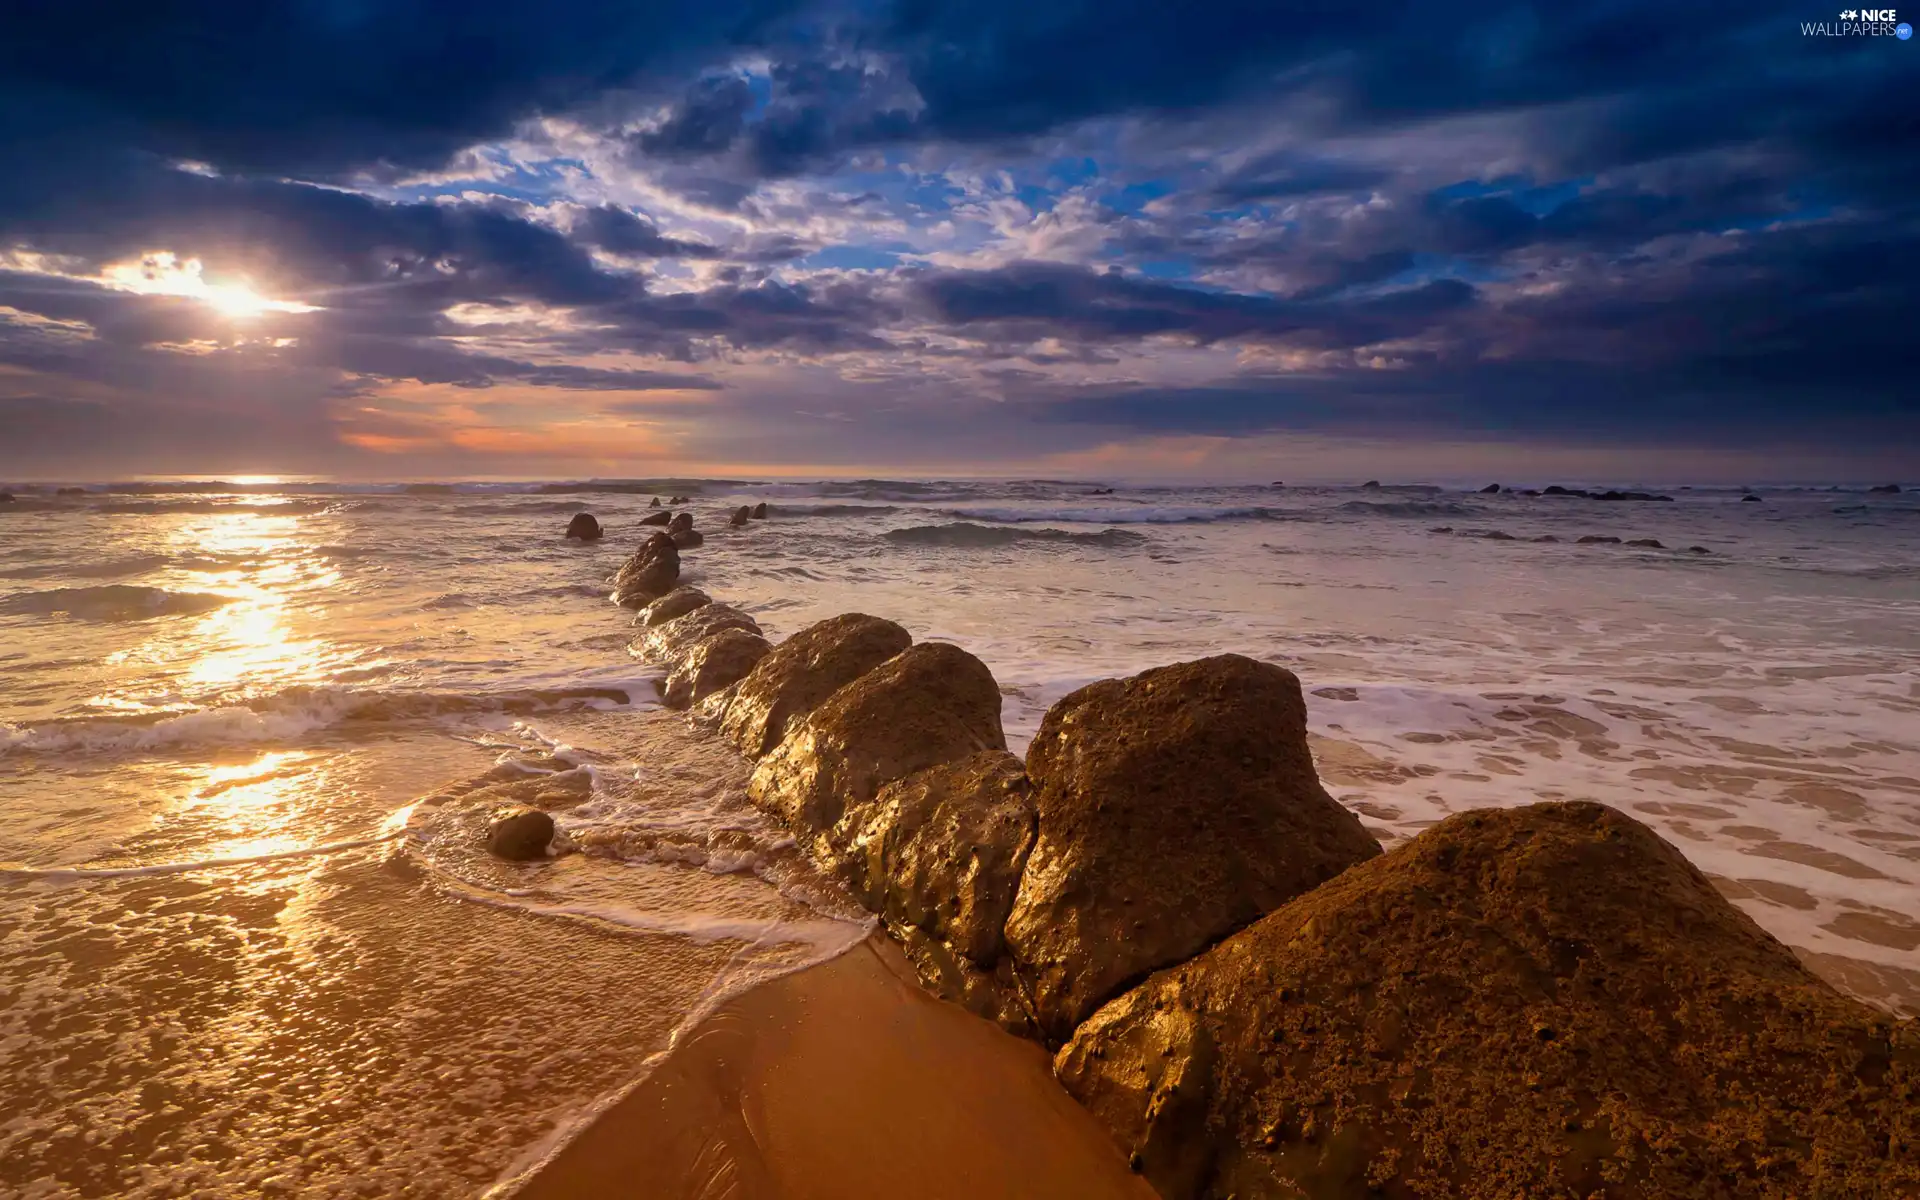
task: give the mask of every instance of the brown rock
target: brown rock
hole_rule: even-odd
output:
[[[740,506],[732,515],[729,522],[731,526],[738,527],[746,525],[751,518],[751,509],[746,506]]]
[[[596,518],[590,513],[581,512],[574,515],[570,521],[564,536],[569,539],[578,539],[584,541],[599,540],[604,534]]]
[[[1179,962],[1379,851],[1374,838],[1319,785],[1305,738],[1305,707],[1297,678],[1285,669],[1236,655],[1223,655],[1093,684],[1064,698],[1046,714],[1028,756],[1028,771],[1038,791],[1039,832],[1005,934],[1041,1026],[1052,1039],[1063,1040],[1095,1007],[1150,970]]]
[[[641,656],[652,662],[672,664],[699,643],[725,630],[738,630],[758,635],[762,632],[754,619],[739,610],[723,604],[710,603],[696,608],[682,615],[651,627],[632,646]]]
[[[750,515],[752,519],[765,519],[768,515],[768,505],[764,502],[760,502],[753,506]]]
[[[661,687],[662,700],[668,707],[684,709],[733,684],[746,675],[772,648],[766,639],[757,633],[737,628],[726,628],[700,641],[681,654]]]
[[[691,512],[680,512],[673,515],[667,523],[667,529],[670,534],[693,529],[694,521]]]
[[[501,858],[518,861],[529,861],[544,858],[555,831],[555,822],[549,814],[532,808],[508,808],[495,815],[488,827],[487,845],[490,852]]]
[[[712,599],[703,591],[688,585],[681,585],[666,595],[645,606],[636,617],[636,623],[648,627],[654,627],[710,604]]]
[[[646,526],[658,526],[663,527],[668,526],[673,516],[671,512],[662,511],[649,514],[641,519],[639,523]]]
[[[828,864],[839,857],[832,833],[844,818],[859,824],[881,787],[924,769],[988,749],[1004,750],[999,690],[986,666],[962,649],[942,642],[915,645],[834,692],[761,761],[749,781],[749,795],[758,806],[784,820],[804,848]]]
[[[648,507],[651,509],[657,509],[661,507],[661,500],[658,496],[654,496],[651,500]]]
[[[991,968],[1002,952],[1002,927],[1012,906],[1036,827],[1031,789],[1020,758],[1001,750],[988,750],[932,767],[883,786],[871,807],[850,814],[835,833],[847,879],[864,902],[894,925],[914,925],[977,967]]]
[[[743,680],[722,717],[722,731],[747,757],[758,758],[774,748],[794,726],[836,691],[909,647],[912,639],[905,629],[891,621],[852,612],[821,621],[785,640]]]
[[[701,547],[704,543],[704,535],[697,530],[689,528],[672,532],[670,536],[677,549],[685,550]]]
[[[1715,891],[1703,874],[1643,825],[1599,804],[1573,803],[1458,814],[1392,852],[1356,867],[1184,965],[1162,972],[1093,1015],[1055,1059],[1062,1084],[1101,1118],[1166,1200],[1194,1197],[1602,1197],[1617,1200],[1907,1196],[1920,1194],[1920,1034],[1836,993]]]
[[[680,566],[678,550],[669,536],[663,533],[654,533],[620,569],[614,578],[615,600],[623,606],[639,607],[671,591],[678,578]]]

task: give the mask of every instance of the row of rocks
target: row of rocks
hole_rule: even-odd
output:
[[[1572,542],[1578,545],[1624,545],[1628,547],[1655,549],[1679,549],[1667,546],[1658,539],[1648,538],[1625,540],[1615,535],[1583,535]],[[1451,526],[1430,527],[1429,533],[1499,541],[1521,541],[1517,536],[1503,530],[1457,530]],[[1535,543],[1561,543],[1565,540],[1556,535],[1546,534],[1523,540]],[[1685,548],[1685,552],[1700,555],[1712,554],[1711,550],[1705,546],[1693,545]]]
[[[1057,1049],[1055,1070],[1164,1197],[1720,1196],[1903,1195],[1920,1186],[1920,1036],[1821,984],[1647,827],[1598,804],[1552,804],[1458,815],[1384,855],[1352,814],[1328,797],[1312,769],[1299,680],[1282,668],[1229,654],[1083,687],[1050,709],[1024,761],[1006,751],[998,689],[984,664],[954,645],[914,642],[896,623],[850,613],[795,634],[701,704],[700,714],[755,763],[749,794],[884,919],[930,989]],[[733,614],[665,633],[721,605],[676,592],[643,613],[649,651],[671,656],[696,628],[702,645],[741,629]]]

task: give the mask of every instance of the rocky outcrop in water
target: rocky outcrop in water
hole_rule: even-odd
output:
[[[1355,867],[1183,965],[1159,973],[1089,1018],[1055,1059],[1058,1078],[1108,1126],[1166,1200],[1385,1196],[1424,1200],[1526,1197],[1890,1197],[1920,1190],[1920,1038],[1822,984],[1647,827],[1601,805],[1576,803],[1458,814],[1390,853]]]
[[[682,615],[650,626],[631,648],[651,662],[668,665],[674,664],[699,643],[726,630],[738,630],[758,635],[762,632],[756,621],[744,612],[724,604],[711,603],[696,607]]]
[[[801,845],[823,862],[837,862],[841,848],[833,834],[844,818],[858,822],[882,787],[926,768],[953,761],[983,750],[1006,749],[1000,721],[1001,696],[989,670],[976,658],[950,643],[924,643],[908,648],[839,689],[796,725],[759,763],[749,782],[750,798],[792,828]]]
[[[660,497],[654,496],[650,501],[648,507],[651,509],[657,509],[661,507],[662,503]]]
[[[581,512],[574,515],[568,525],[564,536],[568,539],[576,539],[584,541],[600,540],[603,536],[602,529],[596,518],[590,513]]]
[[[1483,494],[1498,494],[1502,492],[1502,485],[1496,483],[1492,483],[1479,490]]]
[[[673,514],[667,523],[667,531],[671,534],[693,529],[694,519],[692,513],[683,511]]]
[[[1897,484],[1874,485],[1867,490],[1871,493],[1878,494],[1901,494],[1902,490],[1901,486]]]
[[[487,833],[487,848],[494,856],[515,861],[530,861],[544,858],[555,833],[555,822],[548,813],[532,808],[510,808],[496,815],[489,823]]]
[[[704,544],[704,535],[696,529],[688,528],[671,532],[670,536],[677,549],[685,550],[697,548]]]
[[[670,511],[663,511],[651,513],[641,519],[639,523],[644,526],[667,527],[674,516]]]
[[[1282,668],[1236,655],[1223,655],[1093,684],[1062,699],[1046,715],[1028,755],[1027,768],[1037,790],[1038,836],[1004,934],[1041,1027],[1051,1038],[1064,1040],[1095,1007],[1147,972],[1185,959],[1380,850],[1372,836],[1319,785],[1306,742],[1306,710],[1297,678]]]
[[[688,708],[733,685],[750,672],[756,664],[770,652],[771,646],[759,633],[736,627],[726,627],[704,637],[685,649],[675,658],[673,667],[660,688],[663,703],[672,708]],[[713,606],[698,611],[711,611]]]
[[[910,647],[912,637],[895,622],[853,612],[819,622],[785,640],[741,682],[719,717],[722,732],[746,756],[757,759],[772,750],[799,722],[840,689]]]
[[[614,578],[614,594],[616,602],[627,607],[639,607],[664,595],[673,589],[679,577],[680,568],[679,553],[671,538],[664,533],[654,533],[623,565]]]
[[[660,625],[711,603],[711,598],[702,590],[685,584],[643,607],[635,619],[636,624],[648,627]]]
[[[747,506],[742,506],[735,510],[730,519],[729,524],[734,527],[745,526],[751,518],[751,509]]]
[[[750,517],[753,519],[765,519],[768,515],[768,506],[764,501],[756,504],[751,508]]]

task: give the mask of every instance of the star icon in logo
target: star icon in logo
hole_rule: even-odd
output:
[[[1839,14],[1842,21],[1851,21],[1855,19],[1857,15],[1857,10],[1844,10]]]

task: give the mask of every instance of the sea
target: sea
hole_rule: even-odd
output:
[[[1920,495],[1845,487],[1736,489],[1638,484],[1672,501],[1610,500],[1417,486],[1153,487],[1079,481],[701,481],[334,484],[311,479],[22,486],[0,510],[0,1194],[11,1198],[502,1195],[724,997],[857,945],[872,923],[744,799],[745,764],[655,700],[657,670],[629,653],[633,615],[609,603],[609,576],[645,536],[651,499],[684,496],[707,542],[684,555],[684,580],[752,614],[775,640],[838,612],[866,611],[975,653],[1001,683],[1009,742],[1022,751],[1049,705],[1086,682],[1227,651],[1280,663],[1300,676],[1323,783],[1389,847],[1462,809],[1593,799],[1645,820],[1836,987],[1900,1014],[1920,1011]],[[532,866],[496,862],[478,848],[489,806],[530,789],[552,795],[566,855]],[[560,536],[581,510],[608,530],[597,544]],[[730,528],[733,508],[765,501],[769,519]]]

